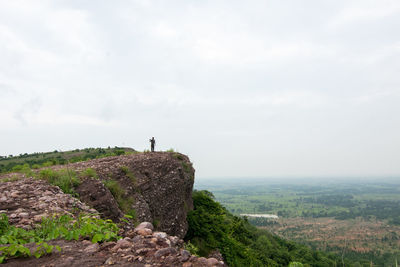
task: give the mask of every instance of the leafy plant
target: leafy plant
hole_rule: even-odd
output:
[[[30,249],[20,244],[12,244],[8,246],[0,247],[0,264],[4,262],[6,259],[10,258],[27,257],[31,256]]]
[[[0,263],[9,258],[22,257],[27,257],[31,256],[30,250],[23,245],[27,243],[36,243],[37,247],[33,255],[37,258],[50,253],[55,249],[60,250],[60,247],[47,244],[46,242],[55,239],[75,240],[84,239],[89,239],[94,243],[108,241],[114,241],[120,239],[118,235],[118,227],[110,220],[97,219],[87,215],[81,215],[76,219],[67,215],[63,215],[58,217],[43,218],[41,223],[35,230],[26,230],[9,225],[7,216],[3,214],[0,217],[0,244],[7,245],[0,247]]]
[[[292,262],[287,266],[290,267],[303,267],[304,265],[302,263],[298,262]]]
[[[199,256],[199,248],[194,245],[189,241],[184,244],[184,249],[188,251],[193,255],[195,256]]]
[[[41,241],[37,243],[36,242],[37,247],[35,253],[34,251],[34,256],[37,258],[39,258],[44,255],[50,254],[52,253],[54,248],[55,248],[59,251],[61,251],[61,249],[58,245],[54,246],[53,245],[49,245],[45,242]],[[28,250],[29,252],[29,249]]]

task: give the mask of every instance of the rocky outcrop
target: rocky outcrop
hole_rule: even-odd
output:
[[[37,259],[33,257],[25,259],[14,259],[7,262],[7,266],[73,266],[135,266],[139,267],[162,266],[206,267],[213,267],[226,266],[223,262],[213,258],[195,257],[182,247],[184,241],[175,236],[170,236],[163,232],[153,232],[151,223],[146,222],[140,225],[126,237],[115,242],[107,242],[100,244],[93,244],[89,241],[70,241],[56,240],[48,242],[51,245],[57,245],[61,247],[61,252],[53,252],[51,255]],[[34,247],[34,244],[29,245]]]
[[[99,214],[97,211],[68,194],[64,194],[58,187],[51,185],[44,181],[30,178],[25,178],[12,182],[6,182],[0,183],[0,213],[3,213],[7,215],[11,224],[26,229],[32,229],[36,223],[40,223],[43,217],[49,217],[53,215],[60,215],[64,214],[73,215],[80,212]]]
[[[193,204],[191,196],[194,180],[194,170],[187,156],[179,153],[171,152],[150,152],[148,153],[137,153],[129,155],[103,158],[89,161],[70,164],[69,168],[79,171],[83,171],[88,168],[94,169],[98,174],[100,181],[114,180],[118,182],[124,190],[125,198],[133,197],[134,201],[132,208],[136,209],[136,214],[138,221],[149,221],[154,223],[156,229],[181,238],[185,236],[188,227],[186,219],[187,212],[193,208]],[[85,182],[77,189],[80,193],[82,201],[95,208],[101,213],[103,217],[115,219],[115,216],[121,216],[122,212],[117,209],[115,203],[110,202],[102,193],[95,193],[96,191],[108,194],[108,190],[101,188],[103,185],[99,184],[91,186],[85,183],[94,183],[92,182]],[[65,166],[59,166],[56,168],[65,168]],[[81,188],[87,186],[86,190]]]
[[[111,219],[116,223],[123,215],[123,211],[119,208],[118,203],[104,183],[111,180],[116,181],[122,189],[124,199],[132,199],[131,208],[136,211],[136,217],[139,222],[150,221],[155,225],[156,229],[181,238],[185,236],[188,227],[186,219],[187,212],[194,208],[191,196],[194,180],[194,170],[187,156],[174,152],[149,152],[147,153],[135,153],[128,155],[109,157],[97,159],[65,165],[51,166],[55,170],[68,168],[75,171],[79,174],[90,168],[94,169],[98,177],[94,178],[81,178],[82,182],[76,189],[80,200],[88,206],[95,209],[104,218]],[[25,184],[20,191],[29,199],[32,192],[42,193],[47,191],[43,186],[51,186],[42,181],[30,179],[30,183],[35,183],[32,188]],[[22,173],[3,174],[0,178],[15,179],[30,178]],[[52,192],[62,192],[56,187],[52,187]],[[41,202],[40,195],[34,199]],[[2,196],[6,198],[10,201],[7,194]],[[4,209],[10,210],[8,206]]]
[[[92,207],[101,214],[103,218],[110,219],[117,223],[123,214],[119,208],[118,204],[114,198],[111,193],[104,185],[100,180],[95,179],[91,178],[88,178],[83,180],[76,190],[79,195],[80,200],[85,203]]]
[[[116,242],[108,242],[100,244],[93,244],[87,240],[77,241],[54,240],[47,242],[51,245],[58,245],[62,248],[61,252],[55,252],[51,255],[41,258],[13,259],[8,261],[7,266],[98,266],[102,265],[133,266],[224,266],[223,262],[215,258],[206,259],[193,256],[187,251],[183,249],[183,239],[188,227],[186,219],[187,212],[194,208],[191,195],[194,181],[194,170],[187,156],[172,152],[150,152],[97,159],[68,165],[69,170],[73,170],[80,174],[89,168],[95,169],[96,177],[81,177],[82,183],[75,189],[79,196],[79,200],[68,194],[64,194],[58,187],[50,185],[45,181],[32,178],[23,174],[8,174],[0,177],[15,181],[0,182],[0,213],[7,214],[11,223],[18,227],[29,229],[34,228],[36,223],[40,223],[42,217],[48,217],[53,215],[68,214],[73,216],[82,212],[89,213],[118,222],[123,214],[117,199],[113,196],[105,184],[111,180],[117,183],[123,191],[122,199],[133,199],[130,208],[136,210],[137,221],[143,222],[134,229],[130,228],[123,229],[120,233],[124,238]],[[64,165],[50,167],[54,169],[62,169],[68,167]]]

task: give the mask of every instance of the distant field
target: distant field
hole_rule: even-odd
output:
[[[248,217],[249,221],[255,225],[267,229],[276,234],[286,238],[300,242],[321,250],[342,253],[352,259],[372,261],[378,266],[382,266],[386,263],[392,264],[396,256],[400,257],[400,180],[375,180],[341,181],[325,183],[316,181],[304,180],[286,181],[247,180],[226,180],[200,180],[195,184],[196,189],[205,189],[211,191],[217,200],[230,211],[237,215],[245,213],[252,214],[273,214],[278,215],[280,219],[256,218]]]

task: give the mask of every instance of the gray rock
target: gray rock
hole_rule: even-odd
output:
[[[132,246],[132,242],[130,238],[123,238],[125,239],[121,239],[117,241],[117,246],[118,244],[120,248],[124,249]]]
[[[148,228],[146,229],[154,230],[154,225],[153,227],[152,223],[148,222],[143,222],[139,224],[135,229],[135,231],[137,231],[141,229]]]
[[[217,259],[213,258],[208,258],[207,261],[207,265],[212,266],[219,265],[219,261]]]
[[[94,253],[98,251],[99,251],[100,247],[98,243],[93,243],[95,244],[92,244],[85,248],[84,251],[86,253]]]
[[[154,232],[153,235],[155,237],[164,239],[167,238],[167,234],[164,232]]]
[[[154,254],[155,258],[159,258],[163,256],[165,256],[177,254],[177,250],[175,248],[169,247],[168,248],[164,248],[160,249]]]
[[[182,250],[181,252],[182,262],[185,262],[189,260],[191,255],[191,254],[190,252],[186,250]]]

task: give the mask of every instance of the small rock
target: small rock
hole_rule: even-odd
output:
[[[182,267],[192,267],[192,263],[190,262],[187,262],[183,263]]]
[[[219,264],[219,261],[217,259],[213,258],[208,258],[207,260],[207,264],[210,266],[214,266]]]
[[[90,245],[84,249],[84,252],[87,253],[94,253],[98,251],[99,251],[100,247],[98,243],[93,243],[95,244]]]
[[[82,243],[83,244],[87,246],[91,245],[93,243],[91,241],[87,240],[83,240]]]
[[[166,248],[163,248],[157,251],[154,256],[157,258],[159,258],[163,256],[171,255],[172,254],[176,254],[177,252],[178,251],[174,248],[170,247]]]
[[[146,236],[147,236],[152,234],[152,230],[147,228],[142,228],[144,229],[140,229],[136,231],[139,235]]]
[[[154,229],[153,225],[149,222],[143,222],[139,224],[135,229],[136,231],[140,229],[144,229],[145,228],[153,230]]]
[[[134,243],[136,243],[142,240],[143,238],[143,236],[139,235],[136,236],[132,239]]]
[[[132,242],[131,242],[126,239],[122,239],[118,240],[116,244],[111,250],[111,251],[115,252],[119,250],[120,249],[124,249],[128,248],[132,246]]]
[[[110,248],[115,246],[117,244],[114,242],[104,242],[103,244],[102,242],[101,248],[102,250],[106,250]]]
[[[61,267],[66,267],[73,266],[73,264],[74,258],[72,257],[68,257],[64,259],[62,263],[63,264],[58,265]]]
[[[186,250],[182,250],[181,253],[183,263],[184,262],[188,261],[191,255],[190,252]]]
[[[111,257],[107,259],[104,264],[107,265],[112,265],[116,262],[111,258],[113,257]]]
[[[33,217],[33,221],[37,223],[40,223],[41,222],[43,217],[45,217],[45,215],[43,214],[38,214],[40,215],[36,215]]]
[[[164,232],[155,232],[154,231],[153,236],[158,238],[162,238],[164,239],[168,237],[168,235]]]
[[[197,263],[198,262],[202,264],[207,265],[208,263],[206,258],[202,257],[201,257],[197,259]]]
[[[21,219],[19,222],[19,224],[29,225],[33,222],[31,220],[24,218],[25,219]]]
[[[179,241],[180,239],[176,236],[170,236],[169,239],[173,245],[176,245]]]
[[[119,245],[119,247],[123,249],[128,248],[132,246],[132,242],[130,238],[123,238],[125,239],[121,239],[117,241],[117,245]]]

